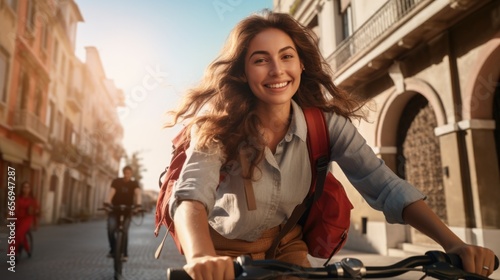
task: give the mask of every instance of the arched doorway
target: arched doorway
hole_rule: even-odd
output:
[[[408,102],[403,110],[397,131],[397,174],[427,195],[427,203],[436,214],[446,223],[447,218],[441,159],[439,140],[434,133],[434,128],[437,127],[437,121],[433,109],[426,98],[419,94],[415,94]],[[412,229],[411,238],[411,243],[425,243],[434,244],[436,243]]]
[[[494,95],[493,104],[493,118],[495,122],[495,129],[494,134],[495,138],[495,142],[497,157],[498,163],[500,167],[500,80],[497,84]]]

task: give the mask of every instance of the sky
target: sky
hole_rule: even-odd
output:
[[[171,139],[179,129],[168,129],[162,128],[166,120],[165,111],[175,108],[186,89],[199,83],[207,65],[215,59],[234,25],[243,18],[265,8],[272,9],[272,0],[148,0],[144,1],[132,0],[75,0],[85,21],[77,26],[76,54],[81,60],[85,61],[85,46],[92,46],[98,49],[107,78],[113,80],[118,88],[122,89],[125,96],[126,104],[117,110],[124,129],[123,145],[129,156],[134,152],[140,152],[141,162],[146,170],[142,172],[142,183],[144,189],[158,190],[158,176],[169,163],[171,150]]]

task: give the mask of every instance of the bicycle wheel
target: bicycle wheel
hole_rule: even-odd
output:
[[[31,230],[29,230],[26,234],[25,238],[28,245],[25,249],[28,255],[28,257],[31,257],[33,253],[34,244],[33,240],[33,236]]]
[[[116,234],[115,253],[114,258],[115,280],[121,280],[122,278],[122,252],[123,246],[122,248],[123,238],[123,234],[122,232],[118,230]]]

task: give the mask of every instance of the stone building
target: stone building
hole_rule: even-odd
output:
[[[370,109],[368,120],[357,123],[358,128],[374,151],[395,172],[426,193],[428,204],[451,229],[467,242],[487,246],[500,254],[500,178],[499,165],[500,138],[499,134],[500,118],[500,1],[486,0],[274,0],[274,10],[291,14],[302,23],[314,30],[319,39],[319,46],[326,60],[334,72],[334,82],[340,87],[370,100],[366,107]],[[387,254],[396,254],[406,251],[420,252],[436,245],[420,233],[405,226],[388,224],[381,213],[370,208],[344,177],[339,167],[333,166],[334,173],[343,182],[354,206],[348,247]]]
[[[77,5],[73,0],[56,1],[52,0],[0,0],[0,87],[0,180],[5,183],[8,168],[15,169],[17,182],[28,180],[33,184],[35,194],[41,205],[41,223],[69,222],[83,220],[94,214],[102,201],[112,179],[118,176],[119,166],[124,150],[122,146],[123,130],[118,118],[116,107],[124,105],[123,94],[105,74],[97,48],[87,47],[85,62],[80,61],[75,54],[75,44],[78,24],[84,20]],[[7,188],[0,184],[0,214],[4,216]]]

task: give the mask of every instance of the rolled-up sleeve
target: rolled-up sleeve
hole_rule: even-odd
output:
[[[389,168],[385,165],[384,161],[376,156],[371,148],[367,145],[365,140],[350,121],[343,117],[335,114],[327,116],[330,134],[331,152],[332,160],[337,162],[348,179],[373,209],[383,211],[386,219],[389,223],[404,223],[402,216],[403,209],[410,204],[421,199],[425,199],[425,195],[406,181],[400,178]]]
[[[170,198],[169,205],[169,212],[172,218],[180,201],[185,200],[195,200],[201,202],[205,207],[209,214],[215,205],[216,191],[220,178],[220,169],[223,161],[223,157],[219,148],[215,147],[212,149],[202,151],[196,148],[196,141],[193,137],[190,146],[186,151],[186,158],[179,177],[173,187],[173,192]]]

